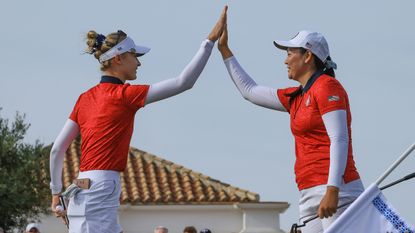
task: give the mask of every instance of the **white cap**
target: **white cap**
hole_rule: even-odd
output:
[[[311,51],[315,55],[325,64],[327,57],[330,56],[328,44],[326,40],[322,34],[317,32],[305,31],[300,31],[295,37],[288,41],[275,40],[274,45],[278,48],[283,50],[287,50],[287,48],[303,48]]]
[[[125,39],[100,56],[99,61],[101,63],[111,59],[116,56],[122,54],[126,52],[132,52],[138,54],[138,56],[141,56],[145,54],[150,51],[150,48],[144,46],[136,45],[133,40],[129,37],[126,37]]]
[[[40,229],[39,224],[35,223],[31,223],[29,224],[28,224],[26,228],[26,232],[29,232],[32,228],[36,228],[40,233]]]

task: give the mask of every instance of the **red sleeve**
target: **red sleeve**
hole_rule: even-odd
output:
[[[317,85],[314,95],[321,115],[323,115],[328,112],[336,110],[347,110],[348,97],[346,92],[342,86],[339,81],[331,77],[322,80]]]
[[[145,102],[149,88],[149,85],[133,85],[125,84],[124,90],[123,93],[125,100],[128,106],[130,106],[134,109],[137,110],[145,105]]]
[[[289,114],[290,110],[290,93],[291,95],[294,91],[298,90],[298,87],[291,87],[283,89],[278,89],[277,91],[277,95],[281,103],[287,111]]]
[[[77,101],[69,117],[69,119],[70,119],[75,122],[79,124],[78,119],[79,106],[80,100],[82,95],[80,96],[79,96]]]

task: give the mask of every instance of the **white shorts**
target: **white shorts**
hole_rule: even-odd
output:
[[[326,191],[326,185],[321,185],[305,189],[300,191],[300,198],[299,202],[300,216],[300,223],[316,215],[321,201]],[[364,191],[363,185],[360,179],[344,184],[340,187],[339,198],[339,206],[353,201]],[[307,223],[306,226],[301,228],[302,233],[318,233],[322,232],[329,227],[332,222],[348,207],[346,206],[342,208],[337,210],[336,214],[329,218],[320,219],[318,218],[314,220]]]
[[[116,233],[123,232],[118,220],[118,209],[120,205],[119,201],[121,190],[119,172],[107,170],[91,170],[93,171],[80,172],[78,178],[89,178],[91,181],[90,189],[83,189],[70,199],[67,213],[69,220],[69,233]]]

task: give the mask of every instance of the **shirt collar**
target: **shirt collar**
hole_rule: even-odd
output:
[[[300,88],[302,89],[302,94],[306,93],[311,87],[317,79],[319,77],[323,74],[323,71],[322,70],[318,70],[313,73],[313,74],[307,82],[305,86]]]
[[[120,84],[124,84],[121,80],[115,77],[111,76],[103,75],[101,78],[100,84],[101,83],[105,83]]]

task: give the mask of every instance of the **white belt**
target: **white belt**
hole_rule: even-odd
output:
[[[88,178],[92,181],[90,182],[99,182],[105,180],[119,180],[120,176],[120,174],[118,171],[108,170],[91,170],[89,171],[79,172],[78,178]]]

